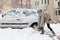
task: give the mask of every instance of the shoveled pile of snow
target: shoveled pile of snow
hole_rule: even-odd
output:
[[[0,29],[0,40],[52,40],[52,37],[51,39],[48,35],[42,34],[41,34],[37,31],[36,31],[31,28],[18,29],[12,29],[9,28],[5,29]]]

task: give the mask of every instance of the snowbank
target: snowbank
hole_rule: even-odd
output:
[[[36,31],[31,28],[18,29],[13,29],[7,28],[9,29],[0,29],[0,40],[52,40],[52,38],[51,38],[47,35],[43,34],[42,36],[38,31]]]
[[[52,40],[52,38],[47,35],[43,34],[44,35],[41,34],[37,31],[31,28],[18,29],[14,29],[8,28],[6,29],[0,29],[0,40]],[[57,36],[58,37],[60,38],[60,24],[59,23],[57,24],[51,24],[51,28],[53,29]],[[48,34],[52,35],[52,34],[48,28],[47,27],[45,23],[45,30],[46,34]]]

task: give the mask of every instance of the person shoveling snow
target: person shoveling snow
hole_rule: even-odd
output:
[[[38,9],[40,10],[37,10],[38,16],[39,17],[38,24],[38,28],[39,30],[37,31],[41,31],[41,34],[44,34],[44,30],[45,32],[44,27],[45,21],[47,24],[48,29],[50,29],[50,30],[53,34],[53,39],[55,39],[56,37],[56,40],[58,40],[58,38],[56,36],[55,32],[53,30],[50,26],[51,17],[50,16],[48,13],[44,13],[42,9]]]

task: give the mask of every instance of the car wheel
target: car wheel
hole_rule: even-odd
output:
[[[31,25],[32,28],[36,30],[38,30],[38,24],[35,23]]]

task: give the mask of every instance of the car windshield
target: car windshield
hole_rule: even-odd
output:
[[[24,14],[27,16],[31,15],[29,14],[31,13],[27,10],[24,10],[23,13]]]
[[[32,14],[36,14],[36,12],[34,11],[30,11],[26,10],[22,13],[25,14],[27,16],[31,15]]]
[[[36,12],[35,11],[31,11],[31,14],[36,14]]]
[[[16,15],[20,17],[20,11],[16,11],[15,14]]]

